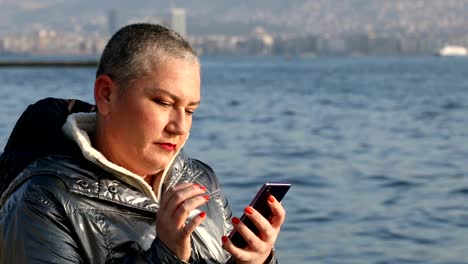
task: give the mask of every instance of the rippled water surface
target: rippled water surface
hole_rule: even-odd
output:
[[[258,188],[265,181],[290,181],[293,186],[283,203],[289,213],[277,244],[277,251],[282,263],[468,263],[468,58],[357,58],[335,59],[229,58],[202,58],[203,77],[202,105],[196,114],[190,140],[186,148],[191,155],[210,164],[221,178],[235,215],[239,216]],[[40,68],[31,69],[1,68],[0,73],[0,146],[2,150],[16,120],[27,105],[47,96],[92,100],[94,69]]]

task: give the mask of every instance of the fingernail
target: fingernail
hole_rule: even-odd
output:
[[[240,219],[236,217],[233,217],[232,220],[233,223],[237,225],[238,224],[240,223]]]
[[[200,189],[204,191],[206,191],[206,187],[202,186],[198,184],[194,184],[194,186],[199,188]]]
[[[222,242],[225,243],[228,241],[228,237],[226,236],[222,236]]]
[[[275,199],[271,194],[268,198],[268,200],[270,203],[274,203]]]
[[[206,217],[206,213],[203,211],[198,215],[202,218],[205,218]]]
[[[202,197],[207,201],[211,200],[210,199],[210,196],[207,195]]]
[[[253,211],[252,207],[248,206],[247,206],[244,211],[245,211],[245,213],[249,214],[249,215],[253,213]]]

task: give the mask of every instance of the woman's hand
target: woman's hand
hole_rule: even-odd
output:
[[[237,248],[226,236],[222,236],[223,246],[234,258],[237,264],[243,264],[264,263],[270,255],[283,223],[286,215],[285,211],[281,204],[271,195],[268,199],[268,203],[271,209],[272,215],[269,220],[265,219],[262,215],[250,206],[245,208],[245,213],[252,221],[259,230],[258,236],[256,235],[235,216],[232,220],[235,228],[242,236],[248,245],[246,248]]]
[[[168,189],[164,194],[162,198],[161,205],[157,213],[157,218],[156,225],[157,235],[164,245],[170,249],[178,258],[185,261],[189,260],[191,253],[191,247],[190,236],[199,224],[200,225],[206,216],[205,212],[202,212],[186,224],[186,221],[191,211],[204,204],[209,200],[209,197],[200,195],[206,192],[206,188],[197,184],[187,183],[182,183]]]

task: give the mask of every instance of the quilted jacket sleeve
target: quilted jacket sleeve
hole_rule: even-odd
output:
[[[33,184],[33,182],[28,181],[19,188],[7,201],[1,209],[0,214],[0,263],[85,263],[86,261],[81,258],[80,250],[72,235],[72,231],[66,223],[65,214],[47,194],[47,190],[44,190],[42,186]]]
[[[50,175],[36,175],[23,183],[17,190],[12,193],[0,210],[0,263],[13,263],[17,264],[30,263],[58,263],[62,264],[73,263],[100,263],[101,261],[86,253],[82,248],[89,245],[77,238],[77,229],[81,227],[71,225],[68,217],[71,212],[65,212],[63,205],[67,203],[67,193],[63,182]],[[148,263],[161,264],[178,263],[183,264],[188,263],[179,259],[156,238],[149,249],[145,251],[139,248],[128,250],[128,254],[119,260],[112,259],[118,263]],[[93,252],[100,256],[113,255],[107,249],[100,247],[94,247]],[[113,258],[111,256],[107,261]]]

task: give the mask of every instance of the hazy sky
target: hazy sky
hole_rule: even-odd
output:
[[[0,0],[0,34],[23,31],[43,27],[61,30],[75,29],[77,24],[83,26],[86,31],[105,27],[109,10],[115,7],[120,23],[137,20],[166,19],[171,2],[176,6],[187,8],[188,28],[193,32],[217,33],[242,32],[246,33],[258,24],[272,31],[315,33],[381,30],[424,31],[444,31],[448,30],[467,31],[465,17],[468,13],[468,0],[234,0],[175,0],[171,1],[165,0],[53,0]]]

